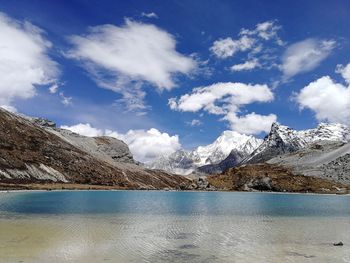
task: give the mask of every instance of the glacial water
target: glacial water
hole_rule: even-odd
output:
[[[60,192],[36,192],[0,193],[0,263],[27,262],[31,263],[44,262],[85,262],[89,263],[110,262],[315,262],[350,262],[350,196],[286,194],[213,192],[172,192],[150,191],[64,191]],[[332,245],[341,240],[345,246],[337,247]]]

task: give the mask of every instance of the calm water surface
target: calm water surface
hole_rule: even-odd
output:
[[[30,262],[85,262],[89,263],[108,262],[350,262],[350,196],[273,194],[259,193],[189,192],[127,191],[64,191],[57,192],[0,193],[0,262]],[[333,247],[333,243],[340,241],[344,243],[344,247]]]

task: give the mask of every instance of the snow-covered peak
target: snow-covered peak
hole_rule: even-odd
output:
[[[232,150],[242,151],[247,152],[247,154],[251,153],[251,149],[259,146],[263,141],[252,136],[245,135],[234,131],[224,131],[213,143],[206,146],[200,146],[191,152],[195,155],[199,157],[197,164],[199,166],[209,164],[213,164],[217,163],[221,161],[229,155]]]
[[[298,131],[278,123],[273,123],[269,134],[261,145],[248,157],[243,162],[249,162],[253,160],[256,162],[264,161],[279,154],[295,151],[317,141],[337,141],[348,142],[350,139],[350,128],[345,125],[336,123],[332,124],[324,123],[320,123],[316,128],[312,129]]]
[[[338,141],[342,141],[346,142],[350,140],[350,128],[346,125],[338,123],[321,123],[316,127],[318,128],[307,130],[304,132],[306,137],[309,137],[309,140],[314,141],[323,140]]]
[[[217,164],[223,160],[234,150],[240,153],[241,155],[246,156],[253,152],[263,141],[252,136],[246,135],[233,131],[225,131],[212,143],[205,146],[200,146],[191,151],[180,150],[168,156],[159,158],[154,163],[147,165],[151,168],[161,169],[177,173],[181,170],[181,174],[188,174],[198,167],[210,164]]]

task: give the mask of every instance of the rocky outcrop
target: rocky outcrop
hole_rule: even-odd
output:
[[[146,169],[134,164],[127,146],[121,141],[107,137],[89,138],[54,128],[54,125],[47,125],[42,121],[35,121],[0,109],[0,183],[5,184],[59,183],[102,185],[125,189],[177,189],[181,184],[184,189],[193,182],[184,177],[166,173],[162,171]]]
[[[285,167],[271,164],[252,164],[238,167],[231,168],[220,174],[208,176],[208,182],[217,189],[231,191],[233,190],[238,191],[262,191],[285,192],[301,192],[324,193],[347,193],[350,189],[349,185],[345,185],[340,183],[330,181],[325,179],[300,175],[294,173]]]
[[[287,168],[297,174],[322,178],[346,184],[350,184],[350,143],[325,141],[319,141],[301,149],[293,153],[278,156],[267,161],[267,163],[279,165]]]

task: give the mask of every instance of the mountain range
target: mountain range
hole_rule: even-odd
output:
[[[191,151],[179,150],[167,156],[162,156],[151,163],[147,164],[147,167],[153,169],[158,169],[163,170],[177,174],[188,175],[194,172],[198,172],[198,169],[201,167],[218,164],[234,152],[234,155],[237,159],[237,163],[245,157],[250,155],[264,140],[248,135],[244,135],[234,131],[224,131],[213,143],[205,146],[200,146]]]
[[[0,189],[125,189],[214,190],[312,192],[329,193],[347,193],[350,189],[350,129],[346,125],[321,123],[314,129],[297,131],[277,123],[273,124],[269,133],[264,140],[232,131],[225,131],[210,145],[198,147],[191,151],[180,150],[168,156],[163,156],[147,167],[135,161],[127,144],[115,138],[105,136],[95,137],[86,137],[64,129],[57,128],[54,122],[40,118],[33,118],[0,109]],[[173,174],[174,172],[186,174],[186,176]]]
[[[252,136],[243,135],[233,131],[224,131],[213,143],[206,146],[201,146],[191,151],[180,150],[167,156],[163,156],[147,166],[153,169],[159,169],[174,173],[186,175],[193,174],[209,174],[222,172],[228,168],[240,165],[264,162],[276,156],[297,151],[319,141],[340,142],[346,142],[350,141],[350,128],[342,124],[333,124],[321,123],[316,128],[312,129],[298,131],[278,123],[273,123],[270,131],[264,140],[256,138]]]

